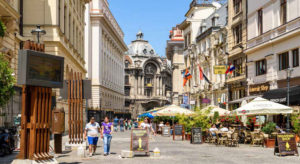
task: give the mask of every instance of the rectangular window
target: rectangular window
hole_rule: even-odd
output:
[[[213,17],[212,20],[212,25],[213,27],[216,26],[216,17]]]
[[[256,76],[257,76],[261,75],[266,74],[267,67],[267,63],[265,58],[264,60],[256,61]]]
[[[237,14],[241,12],[242,8],[242,0],[233,0],[234,4],[233,3],[234,7],[234,11],[236,15]]]
[[[299,65],[299,49],[297,49],[299,48],[295,49],[292,51],[293,57],[293,67],[298,67]]]
[[[288,68],[289,66],[289,53],[287,52],[283,52],[285,53],[279,54],[279,70],[284,70]]]
[[[127,74],[125,77],[125,84],[128,85],[129,85],[129,76]]]
[[[236,45],[242,42],[242,24],[238,24],[240,25],[235,26],[233,29],[234,38],[235,44]]]
[[[258,33],[260,36],[263,32],[263,12],[261,8],[259,11],[258,9]]]
[[[285,24],[287,21],[287,0],[279,0],[281,1],[280,8],[280,18],[281,24]]]

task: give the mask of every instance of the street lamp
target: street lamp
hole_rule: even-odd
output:
[[[47,34],[46,33],[46,31],[41,29],[40,30],[40,25],[35,26],[37,27],[37,28],[31,31],[32,36],[33,35],[37,35],[37,42],[40,43],[40,36]]]
[[[290,80],[293,69],[294,68],[290,68],[290,67],[286,70],[287,74],[287,106],[291,105],[290,104],[289,96],[290,88]],[[289,115],[290,114],[287,114],[287,126],[286,124],[287,132],[291,131],[290,130]]]

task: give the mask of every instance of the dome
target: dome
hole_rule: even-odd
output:
[[[156,55],[156,53],[152,46],[147,41],[143,39],[144,34],[140,31],[139,31],[136,36],[137,38],[136,40],[132,41],[130,45],[128,45],[128,49],[129,49],[127,53],[129,55],[136,56],[152,56]]]

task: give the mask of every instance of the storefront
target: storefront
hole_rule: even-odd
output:
[[[263,98],[265,98],[271,101],[282,104],[287,104],[287,88],[280,88],[278,89],[271,90],[267,92],[266,91],[263,95]],[[290,87],[289,98],[290,106],[299,106],[300,104],[300,85],[298,86],[294,86]]]

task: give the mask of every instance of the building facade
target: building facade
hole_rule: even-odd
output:
[[[149,43],[149,42],[143,39],[144,34],[140,31],[137,35],[137,39],[131,42],[131,43],[128,47],[129,49],[125,58],[125,108],[130,110],[133,118],[135,118],[140,114],[148,110],[150,110],[156,107],[160,107],[171,103],[172,79],[172,74],[171,65],[169,61],[165,58],[160,57],[155,51]]]
[[[196,92],[200,94],[197,100],[197,105],[203,107],[210,105],[220,106],[224,108],[227,107],[223,105],[228,101],[226,100],[227,94],[226,81],[224,72],[216,72],[216,66],[221,66],[226,69],[227,61],[227,54],[226,56],[227,48],[227,27],[227,4],[222,4],[224,5],[219,5],[213,13],[203,21],[200,27],[200,32],[196,39],[197,45],[196,51],[198,55],[195,56],[194,71],[193,69],[194,74],[193,81]],[[206,80],[203,76],[207,76]]]
[[[228,65],[232,65],[236,68],[232,73],[227,76],[226,84],[228,88],[228,99],[229,109],[232,110],[238,108],[247,95],[246,67],[246,57],[244,52],[246,48],[247,38],[247,0],[228,0],[228,33],[227,37],[228,47]]]
[[[31,34],[31,30],[36,29],[36,25],[40,25],[42,29],[46,31],[46,35],[40,37],[40,41],[45,44],[45,53],[64,57],[64,79],[67,79],[69,72],[76,72],[81,74],[82,78],[84,78],[86,73],[84,57],[84,30],[85,22],[84,18],[85,10],[85,4],[91,0],[51,0],[46,1],[42,0],[31,0],[29,1],[21,1],[23,2],[20,7],[20,13],[22,13],[22,19],[20,23],[20,29],[25,40],[30,40],[37,41],[37,37]],[[65,125],[68,125],[68,106],[67,101],[60,98],[58,90],[55,89],[52,96],[56,96],[56,108],[64,108],[66,114]],[[65,127],[68,131],[68,126]]]
[[[183,52],[184,44],[184,40],[182,32],[178,27],[173,27],[171,31],[169,36],[170,40],[167,41],[166,53],[167,59],[171,61],[172,69],[172,88],[171,99],[172,104],[174,104],[179,106],[184,102],[182,102],[184,90],[183,85],[183,80],[182,75],[183,71],[185,68]]]
[[[298,97],[300,81],[299,52],[300,44],[300,1],[296,0],[275,0],[271,1],[263,0],[252,0],[248,2],[248,40],[246,53],[248,60],[248,79],[249,95],[261,95],[273,101],[285,104],[287,103],[287,86],[288,70],[292,70],[290,74],[290,84],[291,88],[290,97],[290,105],[299,105],[300,103],[297,97]]]
[[[186,19],[179,25],[179,28],[183,31],[184,39],[184,60],[186,69],[192,74],[192,77],[195,77],[194,73],[196,73],[192,71],[196,66],[193,64],[196,62],[194,57],[192,56],[197,55],[196,48],[196,37],[199,35],[200,31],[200,27],[203,21],[204,20],[208,17],[216,10],[216,6],[214,5],[210,2],[203,0],[194,0],[190,3],[190,7],[189,9],[185,15]],[[194,80],[190,80],[184,87],[185,96],[187,96],[189,100],[188,101],[186,105],[190,105],[191,100],[193,102],[197,101],[198,98],[200,93],[197,93],[196,89],[194,89]]]
[[[127,47],[123,40],[124,34],[111,12],[107,0],[94,0],[87,6],[86,15],[86,23],[87,21],[86,30],[86,58],[85,56],[86,64],[86,68],[88,71],[87,78],[92,80],[92,98],[89,104],[89,107],[94,110],[113,111],[115,114],[120,113],[127,113],[124,110],[124,55],[127,50]]]
[[[0,37],[0,53],[4,55],[8,62],[14,73],[16,79],[18,74],[18,69],[17,65],[18,61],[18,51],[20,47],[20,42],[24,39],[20,36],[19,27],[20,20],[19,5],[19,0],[0,0],[0,28],[6,28],[5,32]],[[15,94],[5,106],[0,108],[0,127],[5,127],[14,126],[14,118],[21,113],[21,88],[16,85],[15,88]]]

